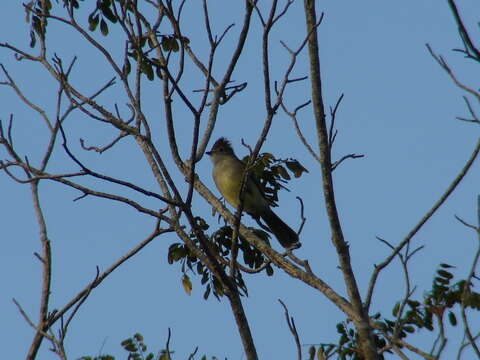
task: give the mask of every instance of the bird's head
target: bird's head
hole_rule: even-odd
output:
[[[221,155],[234,155],[234,152],[230,142],[224,137],[221,137],[215,142],[210,151],[206,152],[206,154],[210,156]]]

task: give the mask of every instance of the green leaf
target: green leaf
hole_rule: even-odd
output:
[[[170,39],[168,36],[163,36],[162,39],[161,46],[162,44],[162,49],[167,52],[171,50]]]
[[[397,302],[392,310],[392,312],[393,316],[397,316],[398,314],[398,313],[400,306],[400,302]]]
[[[290,176],[284,167],[280,166],[275,166],[275,167],[271,169],[274,170],[276,173],[278,175],[284,179],[286,180],[290,180],[291,178]]]
[[[409,333],[413,333],[415,332],[415,328],[411,326],[405,326],[404,325],[403,330]]]
[[[327,359],[325,351],[322,345],[318,350],[317,355],[317,360],[325,360]]]
[[[28,24],[30,22],[30,18],[32,11],[33,10],[31,10],[34,4],[34,1],[32,0],[29,3],[25,4],[24,5],[26,16],[25,20]]]
[[[32,26],[35,32],[42,38],[44,36],[41,22],[40,18],[36,17],[38,16],[33,16],[32,19]]]
[[[184,274],[182,278],[182,284],[186,293],[189,295],[191,295],[192,289],[192,284],[188,275]]]
[[[206,301],[207,300],[210,294],[211,290],[210,284],[208,284],[204,293],[203,297]]]
[[[455,266],[444,263],[442,263],[441,262],[440,267],[445,268],[455,268]]]
[[[305,172],[308,173],[308,170],[301,165],[297,160],[292,160],[294,161],[287,161],[286,164],[287,168],[293,173],[296,178],[300,177],[304,171]]]
[[[179,45],[177,39],[173,38],[171,40],[171,47],[173,52],[178,52],[179,50]]]
[[[201,284],[204,285],[208,280],[208,273],[206,270],[202,275]]]
[[[121,342],[121,346],[124,347],[128,345],[133,343],[133,340],[131,338],[127,338],[129,339],[124,340]]]
[[[373,319],[378,320],[381,316],[381,314],[382,313],[378,312],[374,314],[370,317]]]
[[[96,16],[90,17],[90,15],[88,20],[89,24],[89,30],[94,32],[97,27],[100,19],[99,14],[94,15]]]
[[[144,61],[143,60],[140,64],[141,73],[142,71],[147,77],[150,81],[154,80],[154,74],[153,69],[151,64]]]
[[[102,8],[102,13],[110,22],[115,23],[117,22],[117,19],[115,15],[112,10],[108,7],[103,9]]]
[[[253,268],[254,264],[254,256],[253,252],[249,249],[243,252],[243,257],[245,264],[246,264],[251,268]]]
[[[457,324],[457,321],[456,316],[451,310],[448,315],[449,320],[451,325],[454,326],[458,325]]]
[[[415,300],[408,300],[407,303],[411,308],[415,308],[419,306],[420,304],[421,303]]]
[[[31,48],[34,48],[36,43],[36,38],[35,33],[32,29],[30,32],[30,44],[29,44]]]
[[[125,346],[124,345],[124,349],[130,352],[136,352],[138,349],[136,345],[134,344],[129,344]]]
[[[449,272],[445,270],[438,270],[437,273],[438,274],[443,277],[447,279],[452,279],[454,275]]]
[[[449,281],[451,280],[440,277],[435,277],[435,281],[438,283],[445,284],[443,285],[447,285],[451,282]]]
[[[272,276],[274,272],[272,267],[270,264],[266,266],[266,272],[268,276]]]
[[[167,257],[169,264],[173,264],[173,262],[176,262],[186,257],[187,256],[187,252],[185,247],[184,247],[179,243],[173,243],[169,248],[168,253],[168,257]]]
[[[383,330],[386,331],[388,328],[386,324],[380,321],[375,321],[374,323]]]
[[[107,36],[109,32],[108,26],[104,19],[101,19],[100,24],[100,28],[102,35]]]
[[[131,71],[131,65],[129,60],[127,59],[126,59],[123,69],[124,76],[125,75],[129,75]]]
[[[218,298],[223,296],[224,294],[223,286],[222,285],[215,276],[214,278],[213,276],[213,282],[214,288],[213,286],[214,294],[217,298]]]

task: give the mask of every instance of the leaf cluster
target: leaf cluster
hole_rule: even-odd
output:
[[[141,73],[145,74],[148,80],[153,81],[156,75],[159,79],[163,79],[162,69],[163,67],[158,59],[149,57],[146,55],[156,48],[151,38],[143,35],[139,40],[137,44],[130,43],[130,48],[127,54],[128,58],[126,60],[123,70],[124,74],[127,75],[131,73],[131,64],[129,58],[138,63]],[[179,38],[178,36],[170,34],[156,34],[161,38],[160,45],[163,50],[168,53],[174,52],[175,53],[179,51],[180,47],[180,43],[189,43],[189,39],[186,37]],[[148,43],[148,47],[144,51],[143,49]]]
[[[278,198],[278,192],[282,189],[289,191],[285,184],[292,179],[291,174],[296,178],[299,178],[304,172],[308,172],[308,170],[302,166],[298,160],[294,159],[280,159],[276,158],[270,153],[262,153],[257,158],[251,169],[251,174],[257,181],[264,193],[267,199],[272,206],[277,206]],[[242,159],[247,164],[250,158],[251,157],[247,156]]]
[[[152,360],[156,357],[152,352],[147,353],[147,345],[145,345],[143,336],[139,333],[135,333],[132,337],[125,340],[121,342],[122,347],[129,353],[127,360]]]
[[[88,17],[89,29],[91,31],[95,31],[100,23],[100,30],[103,36],[107,36],[109,33],[108,21],[114,24],[117,23],[118,20],[112,8],[113,5],[112,0],[101,0],[96,2],[98,3],[95,8]]]
[[[424,328],[430,331],[435,331],[435,324],[443,324],[446,313],[451,326],[456,326],[458,323],[454,308],[462,306],[476,310],[480,310],[480,294],[471,290],[472,283],[467,284],[466,280],[461,280],[453,283],[454,275],[450,270],[453,266],[448,264],[442,263],[436,273],[433,281],[431,290],[425,293],[422,301],[411,299],[407,299],[404,303],[404,307],[401,315],[402,303],[397,301],[392,310],[392,315],[397,318],[394,320],[384,319],[384,321],[375,321],[382,329],[396,338],[403,339],[419,330]],[[380,318],[380,314],[376,314],[372,319],[377,320]],[[433,321],[437,318],[437,322]]]
[[[52,7],[51,0],[45,0],[44,4],[41,0],[32,0],[25,5],[26,19],[27,23],[31,21],[30,34],[30,47],[35,47],[38,35],[44,41],[46,33],[46,29],[48,22],[46,16],[48,16]]]
[[[435,325],[443,324],[444,316],[448,311],[448,320],[451,326],[457,326],[457,317],[454,311],[456,305],[480,311],[480,294],[471,290],[473,284],[467,284],[466,280],[453,282],[454,276],[450,269],[455,267],[442,262],[436,272],[431,290],[425,293],[422,301],[407,299],[402,302],[397,302],[392,309],[393,320],[383,318],[379,312],[370,317],[380,330],[376,330],[373,334],[377,349],[384,349],[383,353],[392,353],[387,347],[389,341],[385,338],[384,333],[396,339],[403,339],[419,330],[424,328],[430,331],[435,331]],[[338,344],[321,344],[317,347],[311,346],[309,350],[309,359],[314,360],[316,355],[318,360],[328,359],[336,354],[338,359],[362,360],[358,347],[358,334],[349,320],[337,324],[337,332],[340,336]],[[384,355],[380,354],[380,359],[384,359]],[[404,347],[397,343],[398,348]]]
[[[445,314],[448,313],[448,320],[452,326],[457,326],[457,316],[454,311],[455,305],[469,307],[476,310],[480,310],[480,294],[471,290],[471,284],[467,284],[466,280],[461,280],[453,283],[454,275],[449,269],[455,267],[448,264],[442,263],[437,271],[432,284],[432,289],[424,295],[422,302],[410,299],[406,301],[407,309],[398,321],[402,325],[398,334],[400,338],[406,337],[407,333],[411,333],[415,332],[415,328],[420,329],[424,328],[430,331],[434,331],[434,325],[433,318],[436,318],[439,322],[443,322]],[[397,316],[400,308],[400,303],[397,303],[392,310],[392,315]],[[385,320],[388,330],[391,331],[395,325],[394,321]]]
[[[340,336],[339,341],[335,348],[339,360],[351,359],[352,360],[361,360],[363,359],[358,343],[358,333],[352,325],[350,320],[348,320],[337,324],[336,328],[337,332]],[[386,340],[378,332],[373,334],[375,344],[377,349],[383,349],[387,344]],[[385,358],[383,354],[379,354],[379,359],[384,360]],[[330,350],[331,353],[333,349],[329,347],[327,350]],[[392,353],[388,350],[384,352]]]
[[[125,61],[123,68],[123,72],[126,76],[130,74],[131,70],[131,59],[138,64],[140,72],[144,74],[148,80],[153,81],[156,73],[158,78],[163,79],[162,71],[162,67],[158,59],[148,57],[148,54],[156,47],[152,39],[146,35],[139,35],[138,38],[130,38],[129,45],[128,57]],[[125,20],[118,17],[114,8],[114,4],[112,0],[99,0],[96,7],[88,16],[89,30],[93,32],[100,26],[100,32],[106,37],[109,33],[109,27],[108,22],[114,24],[119,21],[123,22]],[[175,53],[180,50],[180,44],[187,44],[191,41],[186,37],[181,37],[171,34],[157,34],[161,39],[159,43],[162,49],[167,53],[173,52]],[[132,4],[124,1],[114,0],[120,2],[125,12],[135,12]]]
[[[187,273],[189,272],[201,276],[201,284],[205,286],[204,299],[207,299],[211,293],[218,299],[224,295],[223,288],[220,282],[213,274],[189,249],[184,243],[177,242],[172,244],[169,248],[167,257],[170,264],[177,262],[181,264],[182,278],[182,284],[188,295],[192,290],[192,284]],[[232,229],[228,226],[223,226],[216,231],[212,235],[208,236],[210,250],[219,257],[223,259],[221,266],[225,269],[230,260],[232,244]],[[242,255],[244,265],[251,269],[256,269],[263,265],[267,260],[261,252],[252,246],[241,236],[239,236],[238,248]],[[248,295],[248,291],[240,271],[235,276],[235,282],[243,292],[244,295]],[[197,226],[203,231],[207,230],[209,226],[204,219],[196,217]],[[269,235],[264,231],[257,229],[252,229],[258,236],[268,242]],[[268,263],[265,267],[266,272],[269,276],[273,275],[273,267]],[[200,247],[200,244],[192,230],[190,236],[194,243]]]
[[[121,345],[128,354],[127,360],[172,360],[172,356],[175,352],[168,349],[168,343],[167,345],[167,349],[161,349],[156,356],[151,352],[147,352],[148,348],[144,341],[143,335],[139,333],[135,333],[132,337],[126,339],[121,342]],[[77,360],[115,360],[115,357],[110,355],[101,355],[93,357],[89,356],[83,356]],[[196,358],[194,356],[197,350],[190,355],[189,359],[193,360]],[[207,360],[207,356],[203,355],[199,360]],[[214,356],[210,359],[215,360],[219,359]]]

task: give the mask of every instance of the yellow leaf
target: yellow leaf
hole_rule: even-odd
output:
[[[192,289],[192,284],[188,275],[184,274],[182,278],[182,284],[186,293],[189,295],[191,295]]]

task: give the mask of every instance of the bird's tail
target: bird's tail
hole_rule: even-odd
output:
[[[295,249],[301,246],[299,239],[298,234],[292,229],[284,222],[270,209],[260,216],[265,222],[270,230],[276,237],[282,246],[287,249]]]

